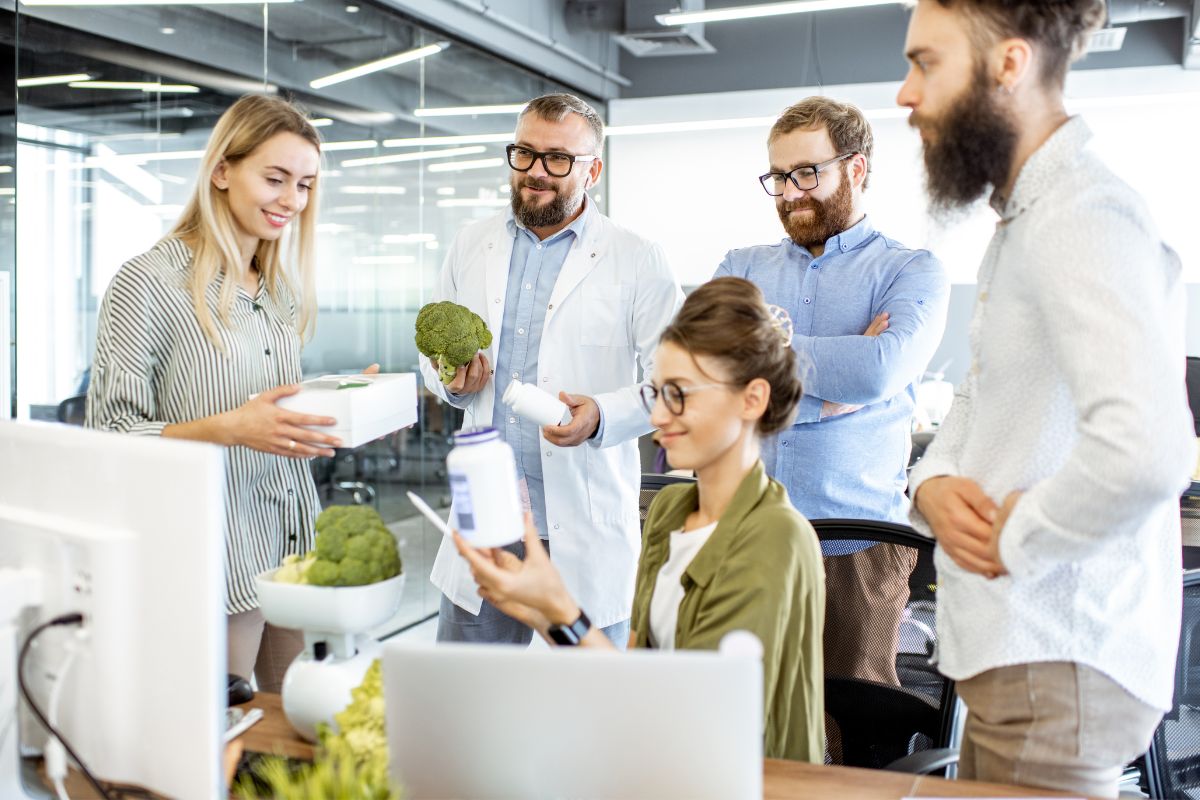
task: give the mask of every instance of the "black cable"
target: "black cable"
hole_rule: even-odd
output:
[[[47,719],[30,692],[23,676],[23,667],[30,648],[35,639],[46,630],[55,626],[78,625],[82,623],[84,617],[79,613],[69,613],[54,618],[36,627],[26,639],[21,649],[17,664],[17,674],[20,691],[36,717],[49,733],[59,740],[68,754],[79,768],[86,779],[104,800],[115,800],[112,796],[93,775],[84,763],[74,751],[66,739]]]

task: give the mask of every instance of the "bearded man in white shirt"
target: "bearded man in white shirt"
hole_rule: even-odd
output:
[[[1145,749],[1164,710],[1170,708],[1181,611],[1179,498],[1196,455],[1184,388],[1184,305],[1179,258],[1160,240],[1143,200],[1084,148],[1090,135],[1082,119],[1068,117],[1062,97],[1066,72],[1105,15],[1103,0],[917,0],[905,45],[911,68],[897,100],[921,134],[933,212],[955,212],[987,194],[1000,220],[979,272],[977,302],[969,333],[973,362],[942,428],[910,478],[914,526],[937,538],[939,666],[958,686],[968,708],[959,777],[1116,797],[1121,768]]]

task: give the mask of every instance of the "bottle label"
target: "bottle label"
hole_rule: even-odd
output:
[[[458,524],[459,531],[465,535],[475,531],[473,510],[469,482],[466,476],[461,474],[451,474],[449,479],[453,503]]]

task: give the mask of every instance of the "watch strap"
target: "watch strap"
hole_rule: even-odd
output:
[[[591,621],[581,608],[579,616],[571,625],[551,625],[547,631],[548,636],[558,645],[571,646],[578,645],[591,628]]]

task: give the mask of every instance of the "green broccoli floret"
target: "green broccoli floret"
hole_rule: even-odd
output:
[[[339,568],[336,563],[323,559],[317,558],[304,576],[304,580],[307,584],[321,586],[332,586],[337,585],[339,574]]]
[[[318,558],[336,563],[341,561],[345,556],[349,535],[345,530],[337,527],[331,527],[317,534],[315,542]]]
[[[338,574],[337,585],[348,586],[364,585],[370,582],[370,571],[366,562],[351,557],[347,557],[341,561],[338,567]]]
[[[453,381],[458,368],[469,363],[476,353],[490,346],[493,337],[483,319],[466,307],[447,301],[425,304],[419,312],[415,324],[415,344],[422,354],[438,362],[440,378],[445,385]]]

